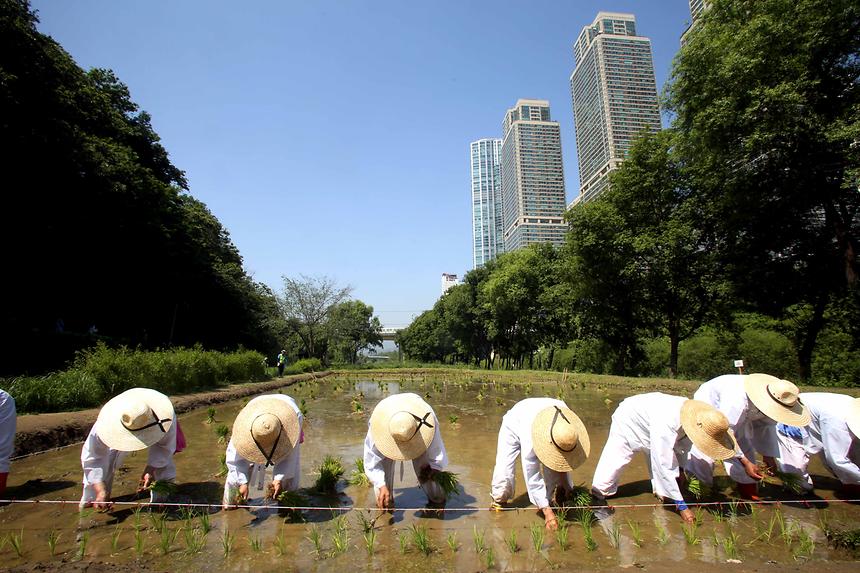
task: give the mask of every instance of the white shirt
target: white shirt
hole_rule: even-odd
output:
[[[546,483],[541,473],[541,464],[533,448],[532,425],[537,414],[548,407],[557,406],[561,408],[568,408],[563,401],[551,398],[539,397],[524,399],[514,405],[503,417],[500,432],[507,432],[515,438],[507,443],[519,443],[519,453],[521,457],[522,469],[530,502],[540,508],[544,508],[549,506]],[[516,455],[513,450],[507,455]],[[497,451],[497,458],[500,457]]]
[[[13,452],[16,429],[16,413],[15,402],[11,395],[0,389],[0,473],[8,473],[10,468],[10,458]]]
[[[757,451],[766,456],[777,457],[779,453],[776,435],[776,422],[759,411],[750,401],[744,388],[744,375],[731,374],[717,377],[703,383],[695,393],[693,398],[712,405],[726,416],[740,448],[747,460],[755,461]]]
[[[83,486],[89,486],[106,481],[108,474],[113,473],[127,452],[112,449],[102,442],[96,431],[95,423],[82,447],[81,459],[83,471]],[[175,416],[169,429],[159,441],[148,448],[148,458],[147,465],[157,469],[165,468],[172,464],[172,460],[176,447],[176,429],[177,421]],[[159,479],[172,479],[175,475],[161,475]]]
[[[611,432],[624,435],[632,451],[648,451],[652,477],[652,486],[655,494],[677,501],[684,501],[676,480],[679,474],[678,454],[684,450],[689,450],[690,442],[686,436],[681,425],[681,408],[688,398],[655,392],[628,397],[620,403],[612,417]]]
[[[854,397],[832,393],[800,393],[800,400],[808,408],[811,417],[809,425],[803,429],[804,439],[804,448],[812,456],[823,451],[827,464],[836,477],[844,484],[860,484],[860,437],[854,436],[846,422]]]
[[[386,485],[384,463],[387,458],[376,447],[369,428],[364,443],[364,460],[365,472],[373,486],[378,489]],[[447,467],[448,461],[446,450],[441,436],[440,425],[435,413],[431,407],[432,416],[435,430],[434,436],[427,450],[412,462],[419,465],[428,464],[432,469],[440,471]],[[415,398],[421,398],[414,394]]]
[[[226,480],[228,484],[237,486],[249,483],[252,463],[239,455],[234,446],[231,438],[226,451],[226,464],[228,471]],[[298,460],[301,437],[298,445],[286,456],[273,465],[273,482],[282,481],[293,483],[298,487],[299,479],[299,465],[294,462]],[[248,405],[261,398],[274,398],[282,400],[291,406],[298,416],[300,432],[303,425],[303,416],[299,407],[291,397],[280,394],[271,394],[257,397],[249,401]]]

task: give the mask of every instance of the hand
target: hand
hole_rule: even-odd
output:
[[[385,510],[393,508],[393,500],[390,492],[387,486],[383,486],[379,490],[377,494],[377,507],[381,510]]]
[[[778,468],[775,458],[768,456],[763,456],[763,460],[767,468],[768,473],[771,475],[776,475]]]
[[[695,522],[695,516],[692,510],[688,509],[680,510],[680,515],[684,523],[691,524]]]
[[[545,525],[548,530],[552,531],[556,531],[558,528],[558,520],[550,506],[542,509],[543,514],[545,519]]]
[[[106,488],[102,482],[98,482],[92,485],[96,492],[96,497],[93,503],[93,507],[100,511],[107,511],[112,508],[112,504],[109,500]]]
[[[248,500],[249,490],[248,485],[246,482],[245,484],[241,484],[238,488],[238,492],[240,497],[241,497],[242,501],[246,501]]]
[[[146,466],[141,476],[138,488],[138,493],[139,493],[145,490],[155,481],[154,477],[155,469],[150,466]]]
[[[762,480],[765,477],[758,470],[757,466],[744,457],[740,458],[740,460],[743,465],[748,476],[758,481]]]
[[[278,497],[282,490],[282,483],[279,479],[271,483],[272,490],[271,499],[277,500]]]

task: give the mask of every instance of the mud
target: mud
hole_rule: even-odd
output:
[[[259,570],[334,571],[345,568],[409,571],[539,571],[572,568],[599,571],[620,568],[638,568],[661,572],[691,566],[706,572],[727,567],[740,571],[817,569],[822,572],[856,570],[855,555],[827,547],[821,529],[824,522],[840,527],[860,527],[860,507],[835,502],[824,508],[724,506],[722,512],[701,510],[701,524],[688,543],[677,514],[658,507],[624,508],[627,504],[653,504],[644,457],[639,455],[625,472],[612,518],[592,525],[595,547],[588,549],[582,524],[570,523],[566,547],[549,531],[537,551],[531,531],[544,532],[543,521],[527,501],[519,468],[513,512],[489,512],[489,487],[499,423],[506,410],[525,395],[560,395],[587,423],[593,447],[593,457],[573,474],[576,484],[588,485],[608,431],[612,410],[628,394],[620,388],[584,389],[573,383],[510,384],[492,381],[481,384],[437,375],[414,374],[398,381],[374,375],[354,374],[298,383],[285,390],[308,408],[302,457],[302,485],[310,505],[326,509],[289,516],[256,500],[252,510],[222,511],[219,506],[224,479],[215,477],[225,446],[217,442],[214,426],[232,423],[244,400],[224,403],[217,407],[216,422],[207,425],[205,407],[184,413],[180,418],[189,448],[176,456],[179,486],[174,501],[212,504],[205,517],[173,511],[161,522],[157,511],[116,507],[110,513],[77,512],[75,501],[80,497],[80,450],[70,448],[13,462],[9,493],[42,500],[71,500],[71,505],[16,505],[0,508],[0,539],[23,534],[22,556],[18,556],[10,542],[2,543],[0,563],[17,571],[64,570],[112,571],[119,566],[152,570]],[[382,396],[404,390],[420,393],[435,407],[450,460],[449,470],[459,474],[462,491],[446,505],[452,512],[404,511],[408,508],[423,508],[426,502],[409,463],[397,473],[394,514],[381,516],[374,524],[374,553],[369,554],[361,519],[373,519],[377,512],[360,510],[374,505],[372,488],[340,482],[338,496],[318,496],[309,491],[315,479],[314,471],[327,453],[342,457],[348,477],[355,459],[360,457],[369,413]],[[114,497],[132,499],[146,454],[130,455],[115,480]],[[818,494],[829,499],[836,484],[819,465],[812,465]],[[411,540],[413,527],[426,528],[431,547],[427,556]],[[730,502],[731,490],[723,477],[717,497]],[[473,535],[483,532],[485,546],[491,551],[476,552]],[[779,499],[782,494],[774,486],[765,486],[764,495]],[[511,552],[505,540],[515,532],[519,550]],[[48,539],[59,534],[54,557],[50,555]],[[203,540],[199,553],[193,550],[195,535]],[[228,556],[224,556],[224,541],[233,540]],[[208,518],[211,531],[203,536],[204,520]],[[321,535],[318,550],[313,541],[314,531]],[[336,514],[329,507],[354,508]],[[361,411],[355,414],[353,403],[361,404]],[[81,539],[87,542],[80,558]]]
[[[22,456],[84,441],[98,414],[99,408],[78,411],[38,414],[22,415],[17,418],[17,424],[13,457]],[[324,372],[281,377],[269,382],[236,384],[212,391],[170,397],[178,414],[184,413],[201,407],[225,402],[243,397],[276,390],[297,382],[327,377],[331,372]]]

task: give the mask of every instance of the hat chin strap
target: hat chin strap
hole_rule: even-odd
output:
[[[164,427],[164,423],[172,420],[171,418],[159,419],[157,415],[151,407],[149,412],[152,414],[154,421],[148,424],[138,428],[128,428],[123,422],[123,426],[127,429],[132,432],[138,432],[147,429],[151,427],[158,426],[162,433],[166,433],[167,431]]]
[[[275,452],[282,434],[283,429],[283,425],[279,424],[279,431],[270,452],[267,455],[266,452],[256,438],[251,430],[248,431],[251,435],[252,439],[266,461],[264,468],[271,466],[275,466],[271,459]]]

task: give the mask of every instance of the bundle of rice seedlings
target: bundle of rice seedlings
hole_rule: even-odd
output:
[[[165,480],[153,480],[146,489],[153,493],[168,496],[175,494],[178,486],[174,482]]]
[[[343,475],[345,470],[341,459],[328,454],[318,468],[318,476],[314,486],[317,491],[321,493],[336,493],[336,487],[338,482]]]
[[[703,482],[694,475],[687,474],[687,490],[698,500],[711,495],[711,487]]]
[[[432,474],[431,479],[441,487],[447,497],[455,496],[459,494],[459,482],[458,475],[452,472],[444,471],[437,471]]]
[[[364,463],[363,458],[356,458],[354,462],[355,466],[350,475],[348,482],[350,485],[367,487],[370,486],[370,482],[365,472]]]
[[[785,489],[787,489],[795,494],[800,494],[805,492],[805,488],[803,486],[804,482],[801,476],[788,472],[783,472],[778,470],[775,472],[776,476],[780,481]]]

